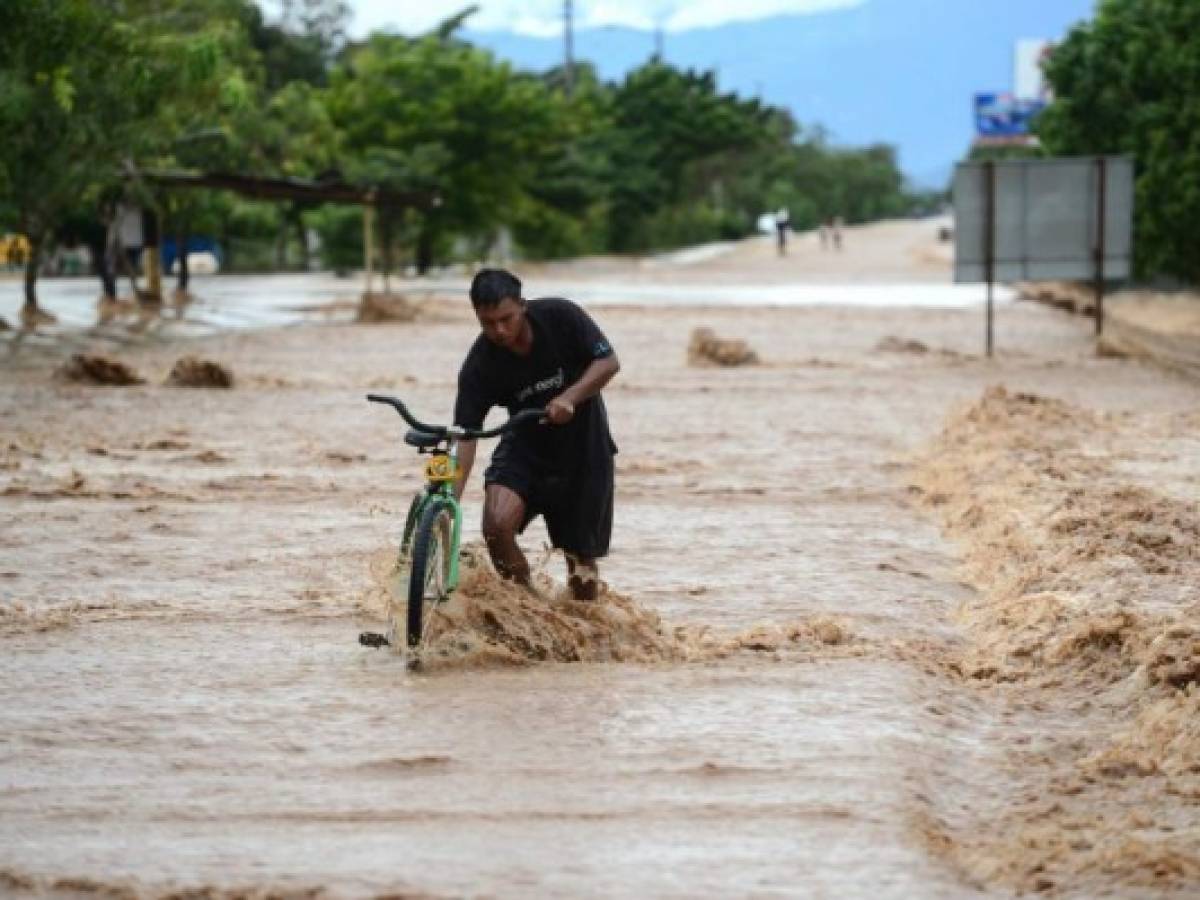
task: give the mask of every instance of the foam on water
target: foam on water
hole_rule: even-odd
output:
[[[590,662],[682,663],[721,658],[739,652],[776,653],[803,648],[842,646],[852,642],[846,622],[825,615],[794,622],[756,625],[737,633],[720,634],[704,625],[670,626],[659,614],[603,583],[596,602],[579,602],[547,573],[548,555],[536,566],[533,591],[500,578],[491,566],[480,543],[463,547],[461,585],[446,603],[434,607],[425,646],[419,653],[421,670],[522,666],[545,662],[573,663]],[[398,604],[387,552],[378,554],[373,566],[377,587],[374,593],[381,613],[385,603]]]

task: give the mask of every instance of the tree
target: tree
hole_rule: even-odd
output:
[[[233,170],[243,168],[248,157],[246,134],[256,134],[261,119],[262,69],[258,55],[250,42],[250,30],[259,12],[250,0],[124,0],[124,20],[150,37],[150,52],[171,57],[199,43],[210,57],[203,80],[191,79],[156,103],[153,122],[140,133],[140,141],[133,151],[140,163],[164,169]],[[187,245],[192,234],[221,222],[228,209],[228,199],[206,192],[161,188],[148,194],[147,200],[161,215],[163,233],[174,238],[178,271],[177,294],[186,298],[189,282]]]
[[[304,178],[313,178],[335,170],[340,148],[340,136],[330,119],[321,93],[306,82],[294,80],[271,97],[262,116],[251,131],[253,157],[252,168],[267,174],[279,174]],[[277,265],[282,268],[285,262],[283,255],[288,229],[293,232],[299,244],[304,268],[308,267],[308,248],[302,216],[307,206],[297,202],[290,202],[282,208],[280,232],[277,236]]]
[[[0,129],[6,137],[0,143],[0,179],[19,228],[29,239],[32,253],[26,266],[23,320],[31,325],[46,317],[37,305],[36,278],[49,234],[65,211],[104,186],[151,127],[160,101],[187,86],[203,84],[213,73],[218,50],[203,36],[180,41],[166,52],[154,35],[132,27],[117,16],[118,4],[104,0],[27,0],[7,6],[5,26],[0,32]]]
[[[614,127],[610,150],[617,180],[614,184],[610,228],[612,247],[619,250],[642,249],[661,244],[652,224],[653,216],[668,214],[671,207],[685,201],[695,202],[697,193],[707,193],[712,183],[699,183],[694,176],[696,165],[716,156],[750,149],[769,136],[769,113],[755,101],[744,101],[731,94],[719,94],[713,72],[682,71],[654,60],[629,74],[614,94]]]
[[[572,91],[567,95],[565,74],[560,66],[541,75],[555,109],[551,127],[543,131],[531,152],[536,177],[528,183],[511,222],[518,247],[525,253],[538,258],[564,257],[607,250],[609,200],[615,173],[608,149],[613,126],[612,89],[598,78],[594,69],[588,62],[574,65]]]
[[[1140,275],[1168,274],[1194,283],[1200,282],[1200,157],[1200,2],[1193,0],[1102,0],[1094,20],[1076,27],[1051,55],[1046,74],[1056,97],[1037,122],[1038,136],[1051,154],[1073,155],[1128,153],[1135,156],[1135,266]]]
[[[351,51],[331,75],[329,106],[331,118],[344,137],[346,176],[383,187],[435,192],[441,199],[440,205],[423,211],[414,225],[418,269],[427,268],[440,241],[450,233],[485,234],[511,221],[537,174],[535,163],[543,136],[558,128],[556,102],[540,79],[519,75],[488,53],[437,33],[414,39],[376,33],[362,46]],[[394,210],[380,210],[384,252],[388,254],[394,231],[403,224]]]

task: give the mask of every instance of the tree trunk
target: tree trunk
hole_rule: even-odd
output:
[[[221,253],[220,264],[220,272],[233,271],[235,254],[234,245],[230,235],[227,229],[222,229],[219,240]]]
[[[286,217],[280,223],[276,238],[275,249],[275,269],[282,272],[286,266],[286,247],[288,224]]]
[[[186,233],[181,233],[176,235],[177,275],[177,292],[183,294],[187,292],[190,276],[188,264],[187,241],[188,237]]]
[[[123,274],[128,278],[131,293],[135,299],[138,293],[137,274],[131,255],[131,251],[121,242],[119,230],[114,232],[113,257],[115,263],[113,271],[118,275]]]
[[[115,277],[109,263],[107,248],[107,230],[99,230],[89,242],[88,246],[92,255],[94,272],[102,284],[102,294],[105,299],[115,300],[117,287]]]
[[[307,237],[302,216],[302,211],[297,207],[293,205],[291,216],[293,226],[300,245],[301,253],[301,262],[303,271],[309,271],[311,263]]]
[[[388,209],[380,209],[379,223],[383,288],[385,294],[390,294],[390,273],[392,268],[393,250],[392,240],[393,230],[393,212]]]
[[[40,313],[36,290],[36,284],[41,257],[43,250],[44,236],[36,233],[27,236],[30,244],[29,256],[26,261],[24,277],[24,307],[21,316],[27,321],[34,321]]]
[[[432,228],[427,217],[422,223],[418,237],[416,251],[416,267],[419,275],[426,275],[432,264],[434,236]]]
[[[117,232],[116,216],[113,214],[106,217],[105,226],[105,236],[101,266],[108,279],[105,283],[105,293],[113,299],[117,299],[118,281],[120,270],[118,254],[122,252]],[[111,282],[111,295],[107,294]],[[105,276],[101,275],[103,281]]]

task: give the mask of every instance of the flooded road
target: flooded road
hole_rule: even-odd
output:
[[[111,885],[129,876],[146,885],[325,887],[338,896],[411,890],[453,895],[486,893],[659,894],[790,892],[800,887],[844,896],[849,879],[901,895],[954,884],[905,839],[903,794],[915,776],[903,763],[928,742],[885,710],[919,696],[913,685],[897,685],[889,667],[867,662],[786,666],[751,662],[663,669],[622,666],[553,666],[548,670],[471,672],[413,679],[389,657],[355,652],[348,624],[284,622],[250,627],[105,625],[48,640],[17,641],[6,665],[28,674],[5,684],[7,690],[40,697],[37,707],[5,715],[6,730],[23,735],[3,767],[22,787],[4,798],[4,853],[23,876],[90,874]]]
[[[382,567],[420,470],[395,417],[362,401],[367,390],[395,392],[428,419],[450,411],[458,363],[476,332],[467,301],[431,301],[417,322],[393,325],[318,324],[189,340],[185,350],[229,365],[238,380],[233,391],[191,391],[160,386],[182,347],[159,341],[121,354],[148,382],[122,389],[65,384],[53,379],[54,353],[30,352],[0,380],[0,892],[160,896],[187,889],[213,896],[605,895],[1004,896],[1032,888],[980,825],[1051,782],[1051,762],[1014,765],[1014,750],[1046,749],[1089,722],[1077,709],[981,676],[962,677],[977,641],[969,612],[991,595],[965,564],[967,531],[942,532],[924,453],[954,410],[977,401],[989,385],[1052,396],[1101,416],[1156,416],[1162,458],[1149,457],[1132,437],[1147,420],[1117,422],[1092,452],[1120,457],[1121,478],[1168,482],[1186,504],[1196,387],[1135,363],[1095,357],[1088,322],[1024,303],[1003,310],[995,361],[978,358],[982,319],[978,309],[600,307],[595,313],[621,355],[623,370],[606,394],[620,455],[613,553],[601,568],[617,611],[657,629],[658,638],[627,653],[603,616],[589,623],[627,662],[567,664],[470,657],[415,675],[396,656],[358,646],[358,630],[379,627]],[[1123,896],[1187,893],[1197,885],[1190,868],[1143,882],[1117,866],[1081,873],[1063,863],[1048,891],[1089,897],[1123,884]],[[731,370],[687,366],[687,336],[698,325],[750,342],[764,364]],[[1196,820],[1173,806],[1173,852],[1193,858]],[[468,538],[478,538],[479,481],[466,494]],[[1052,426],[1083,435],[1084,418],[1063,414]],[[546,533],[536,524],[522,542],[535,555]],[[495,603],[483,572],[472,602]],[[575,628],[587,617],[564,607],[559,620]],[[1021,438],[1030,454],[1045,421]],[[561,582],[561,560],[550,559],[544,571]]]

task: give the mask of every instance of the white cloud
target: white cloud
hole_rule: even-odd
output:
[[[787,14],[807,14],[860,5],[868,0],[574,0],[576,28],[622,26],[650,31],[660,24],[669,31],[680,31]],[[470,0],[350,0],[356,14],[350,30],[356,36],[362,36],[372,30],[383,29],[412,34],[425,32],[469,5]],[[481,10],[469,19],[469,27],[479,30],[507,31],[536,36],[554,36],[562,33],[563,0],[478,0]],[[278,9],[278,0],[260,0],[269,13]]]

